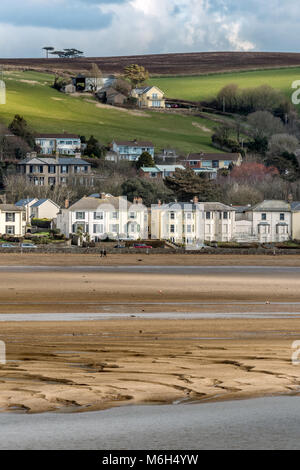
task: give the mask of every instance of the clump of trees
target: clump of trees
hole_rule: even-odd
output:
[[[81,137],[81,141],[82,143],[86,143],[86,147],[84,151],[84,155],[86,155],[91,158],[100,158],[106,155],[106,149],[92,134],[89,139],[86,141],[85,137]]]
[[[64,77],[65,76],[60,76],[56,75],[54,79],[54,84],[53,82],[52,88],[56,89],[57,91],[61,91],[64,87],[70,83],[71,83],[70,78]]]
[[[150,153],[146,151],[142,153],[136,163],[136,168],[139,169],[142,167],[154,167],[155,165],[155,163]]]
[[[22,137],[15,135],[5,126],[0,123],[0,161],[6,161],[24,158],[31,148],[28,144]]]
[[[177,168],[173,176],[166,177],[165,184],[174,194],[177,199],[181,201],[190,201],[194,196],[198,196],[200,201],[206,202],[207,201],[218,201],[220,194],[219,187],[214,181],[210,180],[204,175],[198,175],[191,169],[182,170]]]
[[[262,85],[257,87],[241,89],[237,84],[232,83],[222,88],[213,102],[209,103],[212,106],[221,111],[232,113],[237,113],[247,115],[256,111],[268,111],[278,116],[284,120],[285,119],[285,115],[290,113],[292,107],[288,99],[279,91],[274,89],[268,85]]]
[[[256,162],[255,161],[251,162],[247,162],[247,161],[239,166],[234,166],[230,174],[230,179],[236,182],[247,184],[254,184],[258,182],[262,182],[279,175],[278,169],[274,166],[266,166],[262,163]]]
[[[144,67],[137,64],[133,64],[126,66],[124,69],[124,76],[129,80],[133,87],[136,87],[142,84],[149,79],[149,73]]]
[[[32,130],[29,126],[26,120],[21,116],[17,114],[18,115],[15,115],[12,121],[9,125],[8,128],[14,135],[22,138],[28,145],[31,149],[35,149],[35,141],[34,134]]]
[[[75,48],[66,48],[62,50],[55,50],[55,48],[51,46],[46,46],[42,49],[46,51],[46,58],[49,58],[49,54],[58,56],[60,58],[75,58],[82,57],[84,53],[84,52],[79,50]]]
[[[174,195],[172,191],[167,187],[166,187],[162,181],[152,181],[135,177],[136,178],[131,178],[123,182],[121,186],[121,190],[123,195],[127,196],[129,200],[133,201],[134,197],[142,197],[144,205],[149,205],[157,203],[158,200],[161,200],[165,202],[169,202],[174,200]]]

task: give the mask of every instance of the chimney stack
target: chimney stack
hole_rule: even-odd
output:
[[[65,209],[68,209],[69,207],[69,199],[66,199],[65,202]]]
[[[200,201],[199,200],[198,196],[194,196],[193,201],[194,204],[196,204]]]
[[[138,197],[137,200],[137,204],[142,204],[143,202],[143,201],[142,197]]]

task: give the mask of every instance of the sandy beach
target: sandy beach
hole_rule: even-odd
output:
[[[0,411],[28,412],[32,413],[55,410],[66,411],[86,411],[99,410],[124,404],[161,403],[222,400],[281,394],[298,394],[300,382],[300,369],[291,363],[292,342],[300,339],[300,281],[300,257],[286,256],[279,257],[191,255],[150,255],[139,258],[135,255],[113,255],[100,262],[109,266],[124,266],[124,270],[89,270],[87,266],[98,266],[100,260],[90,255],[21,255],[5,254],[0,257],[0,314],[25,314],[43,314],[51,318],[51,313],[65,314],[79,312],[87,315],[87,321],[0,321],[0,339],[7,344],[7,364],[0,366]],[[158,272],[136,271],[125,266],[140,266],[140,262],[147,266],[163,266]],[[109,318],[88,321],[88,315],[95,312],[110,314]],[[208,269],[185,270],[186,265],[212,267]],[[173,317],[169,319],[159,318],[159,312],[172,312]],[[210,314],[207,318],[193,318],[191,314],[196,312]],[[223,318],[225,312],[238,314],[235,318]],[[142,314],[157,313],[157,318],[142,317]],[[253,266],[253,269],[234,269],[235,266]],[[186,313],[185,318],[175,318],[178,313]],[[184,268],[170,270],[172,264]],[[218,266],[228,266],[232,268],[218,270]],[[249,312],[255,314],[256,318],[247,318]],[[258,270],[254,266],[265,266],[269,268]],[[61,270],[46,267],[62,266]],[[275,313],[277,317],[263,317]],[[26,269],[34,265],[37,269]]]

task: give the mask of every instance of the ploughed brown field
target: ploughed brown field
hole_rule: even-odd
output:
[[[77,72],[86,70],[90,70],[92,63],[96,63],[104,73],[121,73],[126,65],[137,63],[144,66],[152,74],[182,74],[186,75],[193,74],[204,74],[208,73],[270,68],[300,66],[300,53],[255,52],[200,52],[198,53],[182,53],[147,55],[142,55],[107,57],[90,57],[74,59],[45,58],[37,59],[0,59],[0,65],[15,67],[36,69],[43,71],[64,71]]]
[[[0,340],[5,341],[7,349],[7,364],[0,366],[0,410],[36,412],[56,410],[69,411],[87,411],[134,403],[162,403],[243,398],[273,394],[299,394],[300,368],[291,364],[292,343],[300,338],[300,318],[291,316],[300,310],[300,275],[298,271],[236,272],[234,266],[242,265],[263,266],[300,266],[300,256],[248,256],[185,255],[112,255],[103,260],[92,255],[30,255],[5,254],[0,257],[0,314],[28,313],[45,315],[51,320],[51,313],[59,313],[62,318],[69,313],[81,313],[88,316],[94,313],[105,313],[111,316],[102,320],[79,321],[0,321]],[[153,273],[115,270],[111,272],[89,270],[85,266],[97,264],[117,265],[168,265],[233,266],[225,270],[203,271],[193,274],[181,271]],[[26,272],[4,266],[38,266],[43,265],[74,266],[74,270],[56,271],[46,269]],[[258,318],[224,318],[224,313],[256,313]],[[290,312],[287,318],[264,318],[263,314]],[[215,318],[193,318],[192,313],[213,313]],[[172,319],[160,318],[159,312],[172,312]],[[186,313],[184,319],[175,316]]]

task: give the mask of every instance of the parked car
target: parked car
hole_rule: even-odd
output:
[[[153,247],[149,245],[143,244],[135,244],[134,243],[133,248],[139,248],[137,249],[141,248],[148,249],[152,249]]]
[[[31,243],[22,243],[21,246],[22,250],[23,248],[28,249],[33,248],[37,248],[37,246]]]
[[[118,244],[114,246],[114,248],[121,249],[126,248],[125,245]]]
[[[16,245],[6,243],[2,243],[0,246],[2,248],[14,248],[15,246]]]

